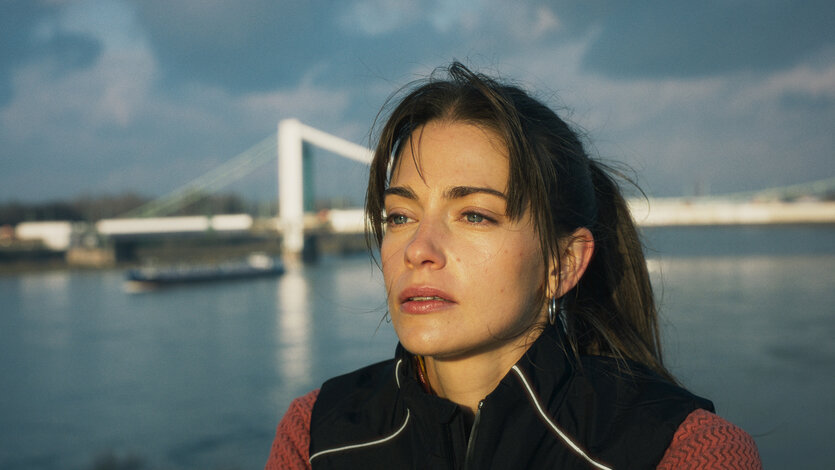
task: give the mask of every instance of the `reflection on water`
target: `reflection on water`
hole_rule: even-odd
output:
[[[286,383],[297,384],[306,384],[311,366],[311,359],[310,342],[312,314],[308,300],[308,283],[300,269],[291,269],[278,281],[276,314],[278,318],[278,328],[276,372]]]
[[[396,341],[390,324],[386,323],[383,284],[377,268],[365,257],[323,259],[320,263],[289,270],[284,277],[182,288],[129,296],[121,290],[122,272],[46,273],[0,278],[0,469],[90,468],[101,456],[136,455],[150,468],[262,468],[276,425],[291,399],[318,386],[327,378],[391,356]],[[714,400],[721,413],[754,434],[768,468],[783,468],[801,461],[803,468],[827,468],[835,459],[835,449],[827,441],[835,432],[835,341],[835,249],[833,228],[799,228],[788,230],[707,230],[681,233],[655,232],[651,271],[660,296],[668,364],[685,385]],[[778,255],[774,252],[791,240],[797,243]]]

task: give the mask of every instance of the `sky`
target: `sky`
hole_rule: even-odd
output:
[[[552,107],[582,133],[592,156],[629,165],[639,184],[651,197],[747,191],[835,177],[835,1],[655,0],[644,1],[360,0],[0,0],[0,202],[49,200],[133,192],[152,197],[167,194],[274,134],[278,120],[291,118],[366,146],[375,117],[391,93],[455,59],[475,69],[521,85]],[[363,193],[364,168],[349,167],[336,157],[316,154],[316,191]],[[273,199],[277,182],[273,164],[229,187],[255,199]]]

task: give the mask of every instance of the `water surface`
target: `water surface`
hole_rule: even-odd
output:
[[[0,469],[91,468],[103,455],[136,456],[148,468],[180,469],[263,468],[277,422],[292,398],[315,388],[326,378],[390,356],[396,341],[390,325],[384,321],[382,282],[375,266],[366,257],[328,258],[276,278],[185,287],[141,294],[125,294],[120,271],[56,272],[0,277]],[[835,227],[754,227],[647,230],[652,274],[660,299],[668,365],[687,387],[714,400],[719,412],[754,435],[768,469],[800,464],[804,468],[831,468],[835,450],[828,442],[835,431],[835,283]]]

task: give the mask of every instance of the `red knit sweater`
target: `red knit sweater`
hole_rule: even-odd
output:
[[[700,409],[692,412],[680,425],[670,445],[657,468],[665,470],[678,469],[762,469],[757,449],[753,440],[746,432],[715,414]],[[312,468],[309,462],[309,432],[312,409],[318,395],[319,390],[315,390],[294,400],[278,426],[276,435],[265,470],[304,470]]]

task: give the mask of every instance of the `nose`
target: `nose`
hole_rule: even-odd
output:
[[[408,267],[415,269],[427,268],[434,269],[439,269],[444,266],[446,260],[444,246],[444,231],[440,224],[425,220],[419,223],[417,228],[405,249],[405,261]]]

